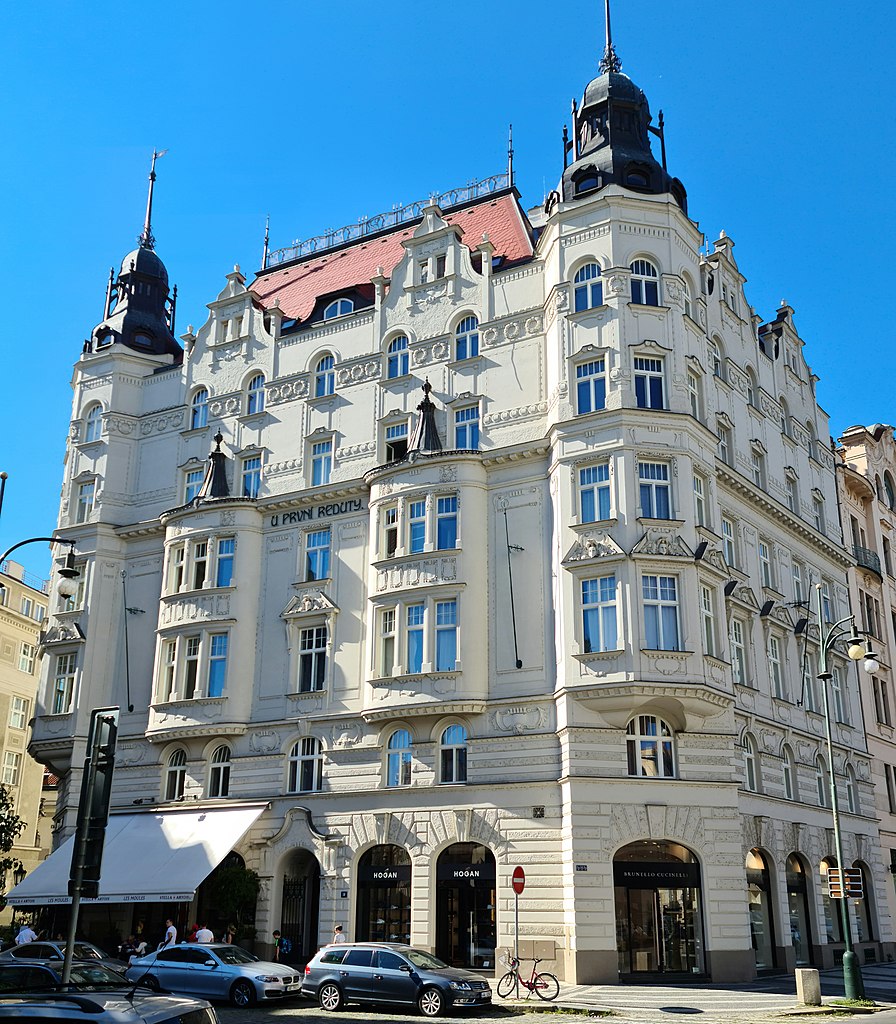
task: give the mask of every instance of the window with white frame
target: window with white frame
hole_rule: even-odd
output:
[[[248,383],[247,390],[246,411],[247,415],[251,415],[263,412],[265,405],[265,378],[263,374],[257,374],[252,376]]]
[[[723,516],[721,519],[721,529],[723,553],[726,564],[730,567],[737,567],[738,563],[736,537],[736,532],[734,522],[730,518]]]
[[[457,654],[457,603],[456,599],[435,602],[435,670],[452,672],[456,670]]]
[[[597,578],[581,580],[582,624],[582,649],[585,654],[617,650],[618,645],[617,638],[617,587],[615,574]]]
[[[29,701],[21,696],[14,696],[11,698],[9,718],[9,728],[20,729],[25,729],[28,721]]]
[[[706,493],[707,489],[706,480],[701,474],[695,473],[693,476],[693,486],[695,510],[695,525],[700,526],[706,526],[710,524],[707,515]]]
[[[819,755],[817,755],[815,765],[816,793],[819,806],[823,807],[827,806],[828,790],[827,768],[824,759]]]
[[[750,406],[754,408],[758,408],[757,395],[757,385],[755,375],[752,369],[748,368],[746,372],[747,382],[747,401]]]
[[[184,479],[184,504],[189,504],[197,497],[201,489],[204,478],[205,472],[203,468],[185,470]]]
[[[664,462],[652,462],[638,460],[638,467],[640,514],[642,518],[657,519],[672,519],[669,476],[669,464]]]
[[[89,408],[85,418],[84,435],[84,442],[87,443],[96,441],[100,439],[102,430],[102,406],[95,404]]]
[[[158,695],[160,701],[192,700],[198,698],[223,696],[226,682],[229,634],[222,633],[184,634],[163,640],[160,647]]]
[[[29,618],[33,618],[33,612],[34,602],[31,597],[22,595],[20,606],[22,614]]]
[[[22,642],[19,655],[19,670],[30,675],[34,673],[36,654],[36,646],[27,642]]]
[[[381,531],[380,546],[381,557],[391,557],[396,554],[419,553],[429,550],[449,550],[458,547],[458,499],[456,494],[408,495],[398,502],[381,509],[380,524]]]
[[[713,588],[701,584],[700,591],[700,605],[704,646],[704,653],[713,657],[717,656],[715,598]]]
[[[412,742],[409,730],[399,729],[392,733],[387,743],[387,786],[392,787],[411,786],[412,751]]]
[[[186,777],[186,752],[182,749],[177,749],[169,757],[166,770],[165,799],[169,801],[178,800],[184,796]]]
[[[411,553],[419,553],[424,551],[426,543],[427,507],[426,498],[419,498],[408,502],[406,508],[407,529],[408,533],[407,542],[407,550]]]
[[[665,721],[653,715],[638,715],[629,722],[626,728],[627,767],[629,775],[644,778],[673,778],[675,774],[673,731]]]
[[[723,370],[724,366],[722,356],[718,344],[712,340],[707,342],[707,346],[709,361],[713,376],[723,380],[724,374]]]
[[[803,583],[804,575],[804,569],[801,563],[793,559],[792,564],[793,602],[801,603],[806,600]]]
[[[200,537],[170,545],[168,552],[165,593],[171,595],[192,590],[198,590],[212,584],[217,587],[231,586],[235,548],[235,537]]]
[[[758,555],[759,561],[761,582],[763,587],[773,589],[775,584],[770,542],[764,539],[760,538],[758,542]]]
[[[74,652],[56,655],[53,677],[52,714],[62,714],[70,711],[74,689],[77,660],[77,656]]]
[[[225,633],[214,633],[209,635],[209,651],[207,684],[207,692],[209,697],[219,697],[223,695],[226,681],[229,635]]]
[[[684,314],[694,320],[691,287],[687,278],[682,278],[682,287],[683,309]]]
[[[812,502],[813,508],[814,524],[819,533],[826,535],[826,522],[825,507],[823,499],[815,495]]]
[[[304,577],[306,581],[312,581],[328,579],[330,574],[331,529],[328,527],[323,529],[309,531],[304,534],[305,548],[305,572]]]
[[[849,725],[848,706],[844,685],[844,672],[842,666],[838,665],[833,665],[831,671],[831,678],[830,682],[834,708],[833,707],[835,718],[838,722]]]
[[[576,273],[574,279],[574,303],[575,311],[578,312],[597,307],[603,305],[603,291],[600,266],[596,263],[592,262],[581,267]]]
[[[753,480],[755,485],[760,488],[765,489],[766,485],[766,463],[765,456],[761,449],[752,446],[751,451],[751,471]]]
[[[889,681],[883,677],[872,676],[872,690],[876,719],[878,723],[888,726],[892,726],[891,707]]]
[[[16,786],[19,784],[21,769],[22,756],[19,752],[5,751],[4,756],[2,775],[2,784],[8,786]]]
[[[350,314],[354,311],[354,304],[352,300],[345,298],[339,298],[329,303],[325,308],[323,312],[323,319],[326,320]]]
[[[802,704],[806,711],[818,713],[819,709],[818,693],[816,689],[817,670],[818,668],[817,653],[813,650],[808,652],[803,667]]]
[[[853,767],[849,764],[846,771],[846,783],[847,809],[849,813],[855,814],[859,814],[859,805],[857,781]]]
[[[800,509],[799,502],[798,487],[796,477],[788,473],[785,478],[786,502],[789,509],[795,514],[799,514]]]
[[[798,796],[795,767],[791,749],[785,745],[782,750],[782,772],[785,798],[789,800],[796,800]]]
[[[750,686],[747,665],[746,637],[747,631],[746,622],[734,616],[731,621],[730,639],[732,668],[734,680],[737,685]]]
[[[759,766],[755,742],[753,738],[750,734],[745,734],[743,744],[744,768],[744,780],[745,788],[752,792],[759,792]]]
[[[200,429],[206,427],[208,423],[208,411],[209,393],[206,388],[200,388],[193,396],[191,401],[190,424],[191,429]]]
[[[260,455],[243,458],[241,465],[241,492],[243,497],[257,498],[261,487],[261,476],[262,460]]]
[[[606,405],[606,359],[602,357],[577,364],[575,368],[576,384],[576,406],[577,414],[581,415],[605,409]]]
[[[689,371],[687,375],[687,382],[690,410],[692,415],[695,419],[702,420],[702,382],[699,375],[693,371]]]
[[[326,625],[314,625],[299,630],[299,662],[298,693],[318,692],[324,688],[328,639],[328,629]]]
[[[399,505],[393,505],[383,509],[382,516],[383,543],[382,549],[387,558],[395,555],[398,547],[399,529]]]
[[[202,589],[206,583],[209,559],[208,544],[208,540],[198,540],[192,543],[192,580],[191,589],[195,590]]]
[[[651,305],[655,306],[659,304],[658,272],[652,263],[643,259],[637,259],[630,264],[631,278],[631,302],[635,304]]]
[[[677,598],[677,578],[672,576],[642,574],[642,592],[645,628],[645,644],[647,650],[665,650],[680,651],[678,596]]]
[[[480,445],[480,412],[478,404],[454,409],[454,425],[455,449],[477,451]]]
[[[457,520],[458,500],[456,495],[449,495],[445,496],[438,496],[436,500],[436,550],[449,550],[457,547]]]
[[[397,635],[396,614],[396,608],[382,609],[379,619],[378,664],[377,668],[379,677],[384,678],[392,676],[395,670],[396,640]]]
[[[79,485],[77,491],[76,514],[76,521],[79,523],[87,522],[94,509],[95,502],[96,484],[96,480],[84,481]]]
[[[820,587],[820,591],[822,608],[822,615],[825,623],[831,623],[835,621],[835,615],[833,609],[833,604],[831,586],[830,582],[826,580],[822,580]]]
[[[422,602],[406,606],[406,669],[409,673],[418,674],[422,672],[424,640],[425,606]]]
[[[896,767],[890,765],[884,764],[884,772],[886,784],[888,803],[888,810],[890,814],[896,814]]]
[[[335,390],[335,360],[331,354],[326,354],[318,360],[315,367],[314,383],[314,397],[319,398],[333,395]]]
[[[609,460],[589,466],[580,468],[578,473],[580,522],[587,523],[610,519],[611,514],[610,475]]]
[[[68,597],[59,594],[59,611],[64,612],[74,611],[83,607],[86,592],[87,574],[87,566],[84,562],[76,564],[75,568],[79,574],[75,581],[77,588],[76,593]]]
[[[386,462],[394,462],[404,458],[407,454],[408,446],[408,423],[406,420],[398,423],[387,424],[384,429],[385,455]]]
[[[231,537],[217,538],[215,570],[215,587],[228,587],[232,585],[233,577],[233,569],[235,553],[235,538]]]
[[[470,315],[460,320],[455,329],[455,357],[457,361],[473,358],[479,355],[479,322],[476,316]]]
[[[322,779],[322,766],[323,758],[320,740],[314,737],[304,737],[292,746],[288,761],[288,777],[287,788],[290,793],[311,792],[316,792],[321,789]]]
[[[409,369],[408,337],[400,335],[391,340],[387,347],[387,370],[386,375],[388,379],[393,379],[408,375]]]
[[[325,485],[330,483],[332,468],[332,439],[318,441],[311,444],[311,486],[318,486]]]
[[[214,751],[210,760],[208,794],[209,798],[223,798],[229,796],[230,788],[231,764],[231,748],[225,744],[217,747]]]
[[[778,636],[772,633],[768,640],[768,654],[770,678],[773,696],[779,699],[786,699],[781,648],[781,641]]]
[[[634,377],[636,404],[638,408],[659,409],[665,408],[664,387],[664,361],[660,358],[634,356]]]
[[[194,699],[197,695],[197,688],[199,680],[199,662],[201,638],[198,634],[181,637],[181,651],[183,655],[183,682],[181,696],[187,699]]]
[[[456,724],[448,727],[442,733],[440,741],[440,783],[448,784],[467,783],[467,730],[461,725]]]

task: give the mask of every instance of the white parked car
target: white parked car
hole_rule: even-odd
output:
[[[228,1000],[237,1007],[252,1006],[256,1001],[300,994],[302,976],[288,965],[262,961],[239,946],[218,943],[206,944],[183,943],[133,960],[125,975],[128,979],[154,988],[212,999]]]

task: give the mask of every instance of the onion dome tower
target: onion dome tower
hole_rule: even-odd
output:
[[[683,211],[687,214],[687,197],[683,184],[666,171],[662,111],[658,127],[653,127],[647,98],[641,89],[621,71],[622,65],[612,41],[609,0],[605,0],[606,45],[598,67],[599,75],[588,84],[580,104],[572,103],[573,137],[568,138],[564,127],[564,169],[561,186],[561,198],[565,201],[588,197],[607,185],[616,184],[642,194],[671,194]],[[652,154],[649,137],[650,132],[661,138],[662,164]]]
[[[177,289],[169,296],[168,271],[154,250],[155,242],[151,227],[151,220],[156,160],[165,153],[153,151],[144,228],[138,240],[138,247],[124,257],[117,277],[110,271],[103,322],[96,327],[86,348],[95,352],[111,345],[122,345],[133,350],[153,355],[169,355],[177,363],[182,362],[183,352],[173,333]]]

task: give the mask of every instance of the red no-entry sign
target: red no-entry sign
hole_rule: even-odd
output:
[[[516,895],[520,895],[524,891],[525,883],[525,874],[523,869],[520,865],[514,868],[512,876],[512,883],[513,889]]]

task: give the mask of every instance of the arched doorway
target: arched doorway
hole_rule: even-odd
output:
[[[306,849],[299,848],[292,851],[288,858],[284,872],[279,927],[282,937],[290,941],[290,952],[282,954],[282,960],[291,963],[306,963],[319,947],[318,923],[319,917],[320,866],[315,855]]]
[[[827,857],[820,862],[820,884],[824,917],[824,924],[827,943],[831,945],[843,942],[842,918],[841,901],[837,899],[831,899],[829,895],[829,885],[827,877],[829,870],[837,868],[837,861],[835,857]]]
[[[705,973],[700,867],[693,853],[681,844],[663,841],[638,841],[620,849],[613,859],[617,934],[618,968],[621,976],[678,975],[696,975]]]
[[[768,970],[776,967],[776,954],[774,920],[770,874],[765,855],[757,849],[752,849],[746,859],[746,871],[751,940],[757,970]]]
[[[856,860],[852,866],[861,871],[863,890],[863,898],[854,901],[857,934],[856,941],[860,943],[874,941],[874,923],[872,914],[873,900],[870,871],[865,863]]]
[[[231,926],[236,926],[236,942],[251,949],[255,918],[256,898],[251,895],[258,885],[246,873],[245,861],[238,853],[230,852],[201,883],[197,890],[195,921],[190,920],[187,924],[207,924],[217,940],[221,941]],[[179,938],[188,936],[179,930]]]
[[[436,869],[436,955],[453,966],[494,970],[497,939],[496,918],[496,865],[494,855],[487,847],[476,843],[457,843],[445,849],[438,858]]]
[[[790,930],[796,966],[812,964],[814,960],[812,937],[809,912],[808,883],[804,865],[797,854],[791,854],[786,861],[786,879]]]
[[[362,855],[358,863],[356,941],[385,941],[409,943],[411,936],[411,860],[406,850],[392,843],[371,848]]]

